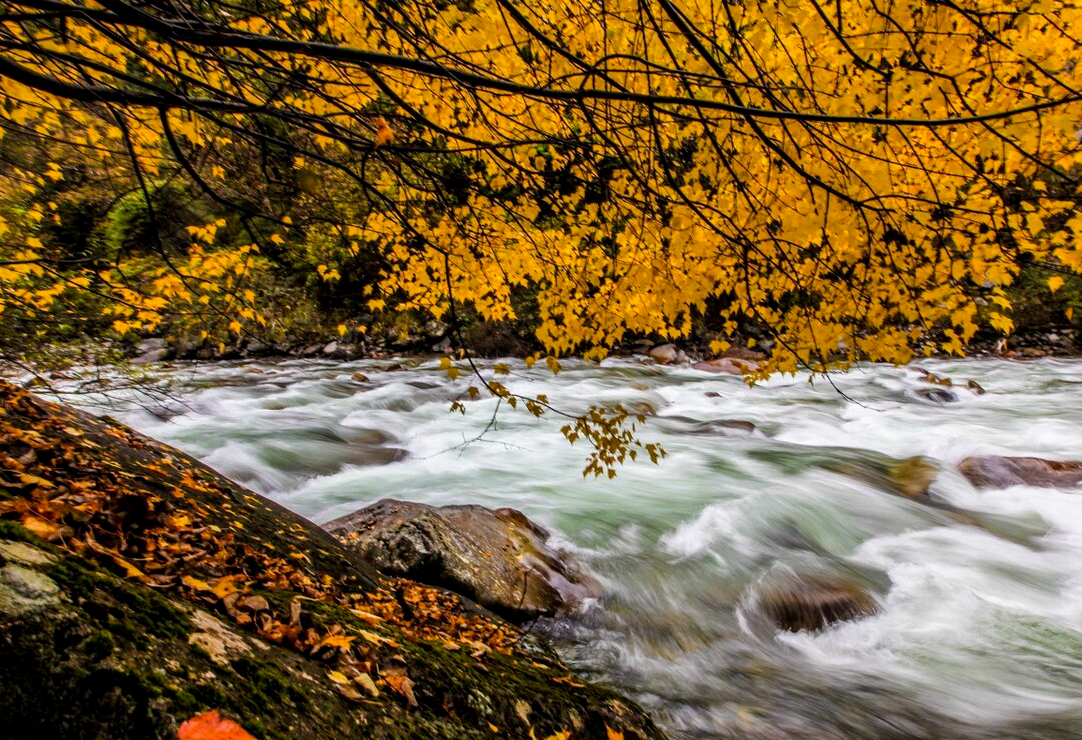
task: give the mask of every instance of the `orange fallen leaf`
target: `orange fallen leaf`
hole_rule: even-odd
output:
[[[364,637],[366,640],[375,645],[386,644],[392,647],[398,647],[397,642],[392,639],[383,636],[366,630],[359,630],[360,635]]]
[[[384,620],[376,615],[366,611],[358,609],[350,609],[350,612],[355,616],[373,625],[378,624]]]
[[[196,716],[183,723],[179,729],[178,740],[257,740],[235,721],[220,717],[219,710],[212,710]]]
[[[125,559],[115,554],[112,558],[114,562],[122,568],[125,572],[125,577],[142,580],[146,578],[146,574],[137,567]]]
[[[51,541],[59,538],[60,529],[57,525],[41,518],[28,514],[21,517],[21,524],[33,534],[47,541]]]
[[[607,740],[624,740],[624,735],[623,731],[614,730],[606,724]]]
[[[417,707],[418,703],[413,691],[414,683],[408,676],[392,674],[384,677],[385,682],[396,692],[403,696],[407,700],[407,704],[411,707]]]
[[[184,584],[190,588],[197,591],[213,591],[212,587],[206,582],[191,576],[185,575],[181,579]]]
[[[331,635],[323,639],[318,645],[318,647],[330,646],[348,649],[355,638],[356,637],[339,634]]]

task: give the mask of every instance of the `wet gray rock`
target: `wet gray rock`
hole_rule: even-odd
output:
[[[1042,487],[1065,488],[1073,487],[1082,483],[1082,461],[1056,461],[1030,457],[1006,457],[988,455],[965,458],[959,465],[960,472],[976,487],[983,488],[1001,489],[1016,485],[1026,485]]]
[[[586,598],[599,596],[599,585],[563,554],[547,546],[550,534],[520,512],[511,508],[492,509],[476,505],[438,507],[386,498],[370,506],[324,525],[325,529],[385,573],[408,578],[454,591],[509,619],[520,623],[541,616],[554,616],[571,611]]]
[[[875,615],[879,611],[874,597],[862,586],[839,578],[820,576],[797,577],[793,576],[762,588],[758,599],[760,608],[780,628],[792,632],[821,630],[841,621],[848,621]]]
[[[167,349],[167,342],[162,337],[151,337],[143,340],[137,343],[135,347],[137,354],[144,354],[161,350]]]
[[[916,395],[923,399],[942,405],[957,402],[958,398],[957,394],[953,391],[946,388],[939,388],[923,389],[916,390]]]
[[[0,614],[11,616],[22,614],[59,603],[57,585],[47,576],[22,565],[12,563],[0,568]]]
[[[162,361],[169,359],[172,355],[172,351],[169,347],[164,339],[159,337],[154,337],[140,341],[136,346],[136,356],[130,361],[134,365],[144,365]]]
[[[255,338],[251,338],[246,344],[244,348],[244,354],[249,355],[264,355],[276,353],[276,348],[272,345]]]

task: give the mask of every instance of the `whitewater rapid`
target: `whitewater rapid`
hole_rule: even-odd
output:
[[[321,523],[387,496],[437,504],[466,503],[516,507],[546,526],[605,586],[605,596],[574,619],[541,625],[579,671],[628,691],[650,709],[673,738],[867,739],[896,738],[1082,738],[1082,491],[1021,487],[978,491],[956,471],[959,460],[978,453],[1082,460],[1082,360],[1037,361],[933,361],[921,366],[955,381],[955,403],[938,403],[921,395],[931,387],[916,369],[864,366],[831,380],[781,376],[751,388],[735,377],[614,359],[599,366],[569,362],[559,376],[515,362],[507,383],[516,393],[548,395],[556,407],[574,414],[594,403],[624,403],[653,414],[639,436],[663,444],[669,455],[657,466],[642,462],[625,465],[614,480],[582,478],[586,448],[567,444],[559,430],[566,420],[552,413],[541,419],[505,407],[493,418],[495,400],[466,401],[466,415],[447,410],[469,381],[448,381],[430,360],[352,362],[293,361],[179,366],[154,372],[160,388],[82,395],[77,401],[193,454],[226,475]],[[755,610],[755,589],[767,579],[788,572],[831,574],[870,588],[880,608],[877,615],[814,633],[777,632]],[[848,472],[853,465],[882,463],[885,458],[927,457],[939,468],[930,490],[940,508],[905,499]],[[756,430],[720,425],[719,421],[752,422]],[[988,391],[981,396],[963,384],[972,378]],[[952,517],[949,506],[971,513]]]

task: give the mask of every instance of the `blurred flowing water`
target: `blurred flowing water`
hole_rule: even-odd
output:
[[[782,376],[751,389],[736,378],[615,360],[596,366],[571,362],[558,377],[514,363],[509,385],[519,393],[546,393],[562,409],[576,413],[591,403],[637,404],[655,413],[640,436],[663,443],[669,454],[660,465],[627,464],[615,480],[583,480],[584,447],[568,445],[558,430],[565,420],[551,414],[540,420],[504,407],[482,439],[471,442],[492,420],[495,401],[467,402],[467,415],[447,411],[468,383],[447,381],[432,361],[406,360],[404,369],[388,370],[389,362],[341,363],[302,361],[193,365],[162,371],[172,395],[117,393],[80,400],[206,461],[222,473],[321,523],[387,496],[437,504],[466,503],[517,507],[546,526],[604,583],[606,596],[573,619],[541,625],[579,671],[629,692],[651,710],[673,738],[840,739],[921,738],[1039,739],[1082,738],[1082,491],[1016,487],[977,491],[956,471],[959,460],[973,454],[1032,455],[1055,459],[1082,459],[1082,360],[929,362],[923,367],[954,379],[956,402],[940,404],[921,395],[932,387],[915,370],[867,365],[827,382]],[[755,609],[756,590],[771,577],[789,572],[837,575],[871,589],[881,613],[815,633],[778,632]],[[928,457],[939,469],[930,490],[939,508],[892,494],[873,471],[915,454]],[[989,391],[981,396],[963,386],[973,378]]]

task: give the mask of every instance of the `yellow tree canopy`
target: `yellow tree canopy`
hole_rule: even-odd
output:
[[[126,169],[143,186],[168,165],[243,216],[252,244],[208,259],[216,224],[193,234],[193,251],[148,292],[127,290],[115,272],[95,270],[77,282],[28,290],[24,280],[47,271],[36,230],[48,209],[9,210],[2,228],[19,249],[0,269],[3,302],[47,306],[57,290],[98,289],[117,297],[119,329],[150,324],[171,304],[225,289],[240,308],[234,328],[259,317],[236,286],[262,246],[287,242],[296,225],[267,198],[240,198],[222,163],[253,150],[286,151],[318,192],[349,192],[335,207],[332,224],[357,244],[377,245],[386,262],[374,308],[390,296],[440,317],[457,301],[494,320],[512,315],[511,292],[519,285],[537,290],[541,322],[537,336],[554,355],[585,351],[595,357],[630,332],[680,337],[710,304],[730,323],[749,317],[769,327],[779,341],[766,372],[859,357],[904,363],[936,324],[947,327],[945,349],[958,351],[976,330],[975,285],[1003,307],[990,320],[1009,331],[1008,303],[1002,292],[1023,252],[1079,268],[1078,218],[1071,215],[1077,182],[1082,7],[1070,0],[960,0],[721,2],[713,0],[475,0],[469,3],[330,0],[225,3],[215,0],[131,3],[122,0],[9,0],[0,16],[0,125],[5,133],[36,136],[54,155],[43,171],[7,170],[4,187],[9,196],[64,178],[64,156],[99,158],[103,167]]]

